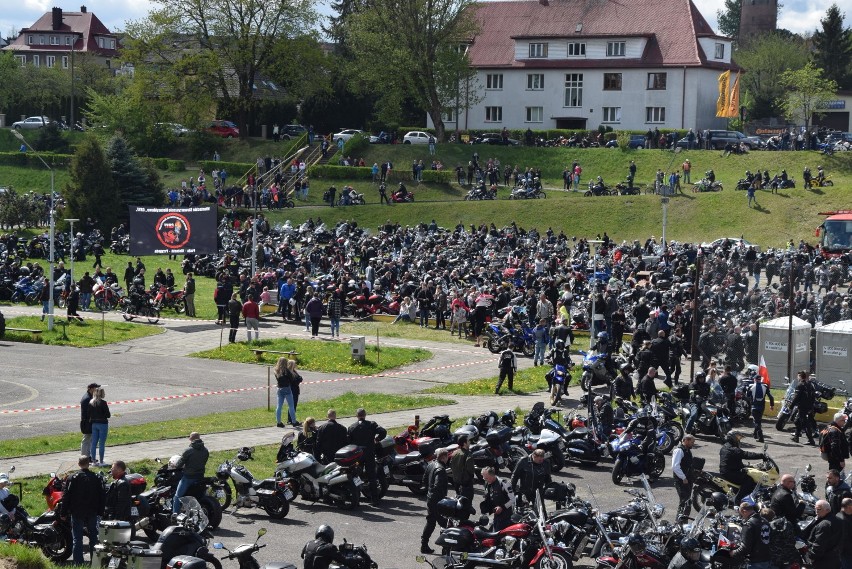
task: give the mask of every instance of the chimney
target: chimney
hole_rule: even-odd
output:
[[[87,13],[87,9],[85,5],[81,5],[80,10],[80,12],[84,14]]]
[[[58,30],[61,28],[63,20],[62,9],[58,7],[54,7],[52,10],[52,30]]]

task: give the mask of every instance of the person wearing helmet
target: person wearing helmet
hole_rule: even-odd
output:
[[[656,446],[656,431],[658,427],[658,420],[643,407],[636,413],[634,417],[628,424],[623,433],[631,433],[643,437],[642,447],[644,452],[648,452]]]
[[[724,444],[720,449],[720,476],[731,483],[740,486],[735,498],[736,503],[740,502],[753,491],[756,484],[744,471],[745,466],[743,460],[763,459],[764,453],[746,451],[739,447],[740,442],[746,435],[740,430],[732,430],[726,435]]]
[[[695,422],[699,416],[703,403],[710,397],[710,386],[706,379],[706,373],[703,371],[699,371],[692,382],[689,387],[690,395],[690,413],[684,428],[686,433],[693,433]]]
[[[596,414],[602,431],[605,437],[609,437],[611,432],[614,419],[614,411],[609,398],[607,396],[597,395],[594,399],[594,410]]]
[[[817,182],[820,187],[824,185],[825,179],[826,178],[825,173],[823,168],[820,164],[817,168],[817,173],[816,178]]]
[[[692,537],[686,537],[681,542],[679,551],[672,559],[667,569],[698,569],[705,566],[700,562],[701,548],[698,540]]]
[[[554,346],[549,355],[550,362],[553,366],[560,365],[567,368],[570,362],[570,355],[563,339],[558,339],[554,342]]]
[[[611,390],[611,396],[614,400],[617,397],[627,400],[631,400],[635,395],[635,390],[632,375],[633,369],[630,364],[630,363],[626,362],[621,365],[618,373],[613,382]]]
[[[332,562],[337,562],[345,565],[346,561],[344,557],[333,543],[334,539],[334,530],[329,526],[324,524],[319,526],[315,533],[315,539],[308,542],[303,548],[301,556],[304,560],[304,569],[328,569]]]

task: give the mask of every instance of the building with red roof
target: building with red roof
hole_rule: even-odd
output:
[[[457,113],[459,130],[548,129],[592,130],[601,125],[623,130],[724,128],[725,119],[715,118],[719,74],[738,69],[731,59],[731,38],[716,35],[691,0],[523,0],[482,2],[474,6],[478,30],[467,50],[478,79],[470,86],[477,91],[479,101],[468,108],[449,108],[445,114],[447,129],[455,129]]]
[[[85,54],[92,56],[109,68],[118,67],[116,60],[118,56],[118,37],[114,34],[92,13],[88,12],[85,6],[81,6],[80,12],[66,12],[57,6],[39,18],[32,26],[22,29],[20,34],[7,46],[1,49],[14,52],[16,58],[22,66],[27,64],[38,66],[70,68],[72,53]]]

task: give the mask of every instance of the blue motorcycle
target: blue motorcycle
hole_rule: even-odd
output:
[[[550,403],[553,406],[558,404],[562,396],[566,394],[568,385],[571,379],[569,369],[575,365],[571,361],[568,367],[561,365],[555,365],[545,376],[550,387]]]
[[[601,353],[585,352],[581,350],[579,353],[583,355],[581,385],[583,391],[589,391],[594,385],[610,385],[613,379],[610,375],[606,367],[607,360],[609,356],[605,353]]]
[[[521,351],[525,356],[530,357],[534,356],[535,346],[535,342],[533,334],[533,329],[526,326],[519,328],[513,328],[510,332],[506,332],[499,324],[489,323],[486,332],[488,336],[487,347],[493,353],[498,354],[511,347],[512,351]]]
[[[665,468],[665,456],[655,448],[644,449],[644,436],[638,436],[633,433],[625,432],[610,443],[612,456],[615,460],[611,476],[614,484],[619,485],[625,476],[632,477],[646,475],[652,482],[658,480]],[[665,434],[661,435],[657,433],[658,438],[657,443],[659,445],[664,443]]]
[[[32,305],[37,303],[40,296],[42,285],[41,280],[34,280],[28,276],[20,278],[14,285],[15,290],[11,298],[11,302],[19,302],[24,301],[28,305]]]

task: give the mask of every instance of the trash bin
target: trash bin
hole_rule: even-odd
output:
[[[366,340],[364,336],[354,336],[350,338],[351,354],[353,361],[364,362],[366,354]]]

